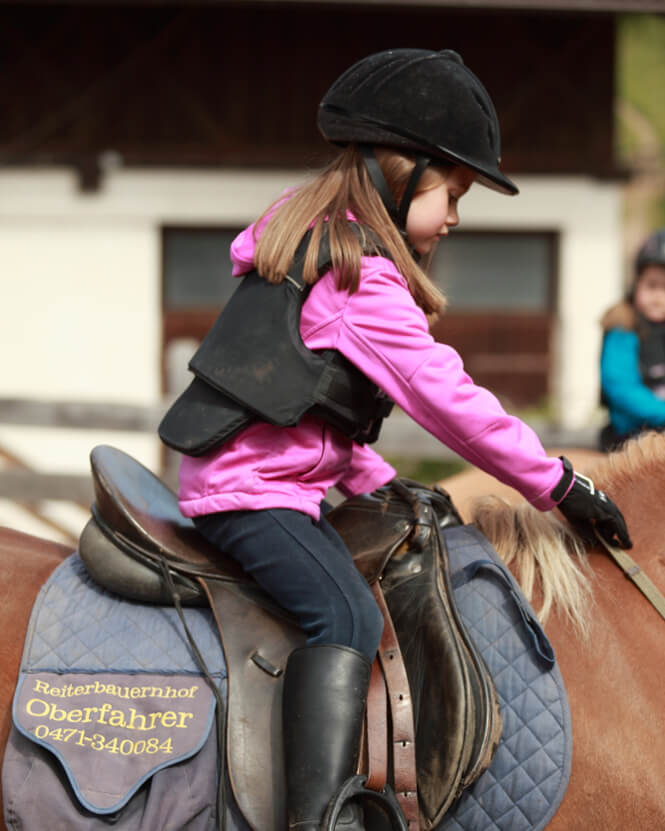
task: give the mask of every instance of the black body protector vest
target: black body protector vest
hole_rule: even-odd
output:
[[[299,247],[288,275],[280,284],[271,284],[254,271],[245,276],[189,363],[194,379],[166,413],[159,426],[159,436],[165,444],[187,455],[201,456],[219,447],[249,425],[261,421],[284,427],[296,426],[306,413],[318,417],[360,444],[374,442],[378,437],[382,421],[392,409],[393,402],[337,350],[311,351],[302,342],[299,328],[302,307],[311,287],[305,284],[302,277],[304,256],[310,237],[309,232]],[[321,241],[318,265],[319,275],[326,272],[330,264],[329,247],[325,235]],[[363,241],[369,238],[369,230],[353,224],[353,228]],[[377,246],[364,243],[365,254],[377,253]]]

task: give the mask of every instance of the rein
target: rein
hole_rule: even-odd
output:
[[[622,549],[612,545],[602,538],[600,534],[595,530],[596,537],[613,560],[622,570],[627,578],[631,580],[648,600],[662,618],[665,619],[665,597],[642,570],[640,566]]]

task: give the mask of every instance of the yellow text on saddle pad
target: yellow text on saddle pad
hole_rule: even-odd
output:
[[[123,806],[143,783],[158,770],[193,756],[207,739],[213,722],[215,704],[213,694],[203,678],[195,675],[178,674],[56,673],[22,673],[14,699],[13,722],[24,736],[48,749],[59,759],[81,804],[89,810],[101,814],[114,812]]]

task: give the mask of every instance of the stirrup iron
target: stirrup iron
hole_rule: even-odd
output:
[[[388,815],[393,831],[409,831],[408,824],[391,786],[387,783],[380,792],[364,787],[368,778],[364,775],[357,774],[349,778],[338,790],[328,807],[324,815],[321,826],[321,831],[334,831],[340,815],[347,802],[356,797],[360,797],[377,803]]]

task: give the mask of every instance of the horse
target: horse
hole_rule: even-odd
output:
[[[489,495],[496,489],[483,473],[471,471],[440,483],[456,499],[459,493],[462,516],[477,525],[506,559],[546,619],[545,630],[554,647],[567,688],[573,723],[573,766],[568,790],[547,831],[585,831],[589,829],[659,831],[665,826],[665,709],[662,691],[665,684],[665,667],[661,659],[665,622],[598,546],[587,551],[572,530],[552,514],[541,514],[525,504],[486,497],[472,505],[464,491],[477,476],[476,496]],[[661,590],[665,591],[665,557],[660,550],[660,538],[665,530],[659,498],[665,483],[665,437],[653,433],[627,443],[624,449],[605,457],[591,457],[592,466],[585,470],[622,509],[634,543],[632,555]],[[3,590],[0,623],[4,637],[0,653],[0,701],[4,713],[0,735],[0,748],[5,748],[11,720],[11,705],[27,622],[37,593],[51,572],[72,552],[67,546],[25,535],[9,529],[0,529],[0,557]],[[577,454],[563,451],[578,467]]]

